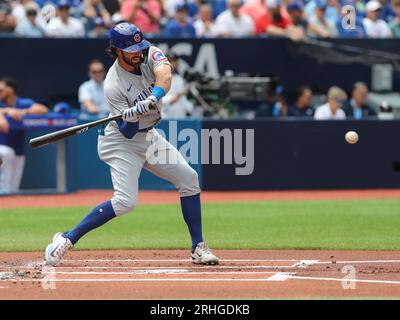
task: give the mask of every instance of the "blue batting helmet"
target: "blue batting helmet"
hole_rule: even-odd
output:
[[[142,51],[151,46],[150,42],[144,39],[141,30],[133,24],[124,22],[116,25],[110,32],[110,36],[109,37],[110,41],[110,45],[113,47],[118,48],[126,52],[131,53]]]

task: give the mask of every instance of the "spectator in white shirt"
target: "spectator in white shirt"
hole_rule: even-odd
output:
[[[15,1],[12,11],[12,15],[15,17],[17,25],[27,21],[26,9],[35,8],[39,13],[40,7],[35,1],[29,0],[20,0],[16,2]]]
[[[25,37],[33,37],[31,38],[39,37],[43,37],[44,35],[44,31],[37,23],[37,12],[38,14],[36,7],[30,3],[28,3],[25,8],[26,12],[26,18],[17,22],[17,26],[16,27],[15,32],[18,36]]]
[[[328,90],[327,97],[327,103],[317,108],[314,115],[314,120],[342,120],[346,119],[345,112],[341,109],[345,103],[347,99],[347,95],[345,91],[335,85]]]
[[[218,36],[225,37],[237,37],[250,36],[254,35],[255,27],[252,19],[250,16],[238,13],[241,6],[241,0],[227,0],[227,5],[228,9],[222,12],[216,19],[216,23]]]
[[[48,24],[45,31],[46,31],[47,36],[51,37],[66,38],[70,38],[83,37],[85,34],[84,26],[80,20],[76,18],[70,16],[70,7],[68,2],[61,0],[58,5],[57,17],[52,19]]]
[[[197,38],[198,37],[215,37],[217,34],[217,28],[212,19],[213,15],[213,10],[211,6],[207,4],[200,5],[198,19],[195,21],[193,25],[195,29]]]
[[[109,107],[105,98],[103,84],[105,76],[105,69],[103,64],[100,60],[94,59],[89,64],[89,68],[88,73],[90,80],[87,81],[81,84],[79,88],[79,102],[81,103],[81,107],[82,111],[90,114],[97,115],[107,115],[109,112]]]
[[[193,103],[187,99],[187,88],[185,79],[181,75],[177,73],[178,61],[178,56],[173,53],[171,53],[167,56],[174,70],[174,72],[172,76],[171,87],[167,94],[163,98],[162,103],[163,101],[162,114],[163,118],[184,118],[190,115],[193,111]]]
[[[380,2],[376,0],[370,0],[366,5],[365,12],[366,10],[366,16],[363,20],[363,25],[368,37],[375,38],[391,38],[392,34],[389,26],[385,20],[379,19],[380,14],[382,8]]]

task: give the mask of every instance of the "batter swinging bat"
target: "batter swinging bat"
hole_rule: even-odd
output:
[[[121,115],[117,115],[98,120],[88,123],[71,127],[41,136],[30,140],[29,143],[32,148],[37,148],[63,139],[72,136],[77,135],[97,126],[104,124],[114,120],[118,120],[122,119],[122,113]],[[153,110],[158,109],[157,105],[150,105],[149,109]]]
[[[114,120],[118,120],[122,118],[122,115],[118,115],[110,117],[79,125],[64,129],[44,135],[30,140],[29,143],[32,148],[37,148],[63,139],[72,136],[77,135],[86,131],[92,128],[109,122]]]

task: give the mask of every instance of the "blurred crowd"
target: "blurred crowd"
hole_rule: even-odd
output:
[[[317,102],[311,87],[304,85],[299,86],[295,93],[294,97],[288,97],[282,86],[277,86],[273,101],[263,103],[258,107],[256,117],[269,117],[280,118],[291,117],[320,120],[340,120],[351,119],[359,120],[378,116],[378,111],[369,104],[369,89],[366,83],[360,81],[353,84],[353,87],[349,95],[341,88],[337,86],[333,86],[329,88],[325,96]]]
[[[121,21],[128,21],[134,23],[147,35],[171,37],[229,37],[274,36],[288,37],[294,40],[300,40],[306,37],[362,37],[381,38],[400,37],[400,0],[226,0],[0,0],[0,36],[40,37],[106,37],[110,28]]]
[[[259,105],[254,105],[255,117],[264,117],[283,118],[287,117],[306,118],[318,120],[335,120],[354,119],[359,120],[371,117],[377,117],[379,110],[369,104],[369,89],[366,83],[359,81],[354,84],[350,93],[337,86],[330,87],[325,95],[317,98],[309,85],[300,85],[294,94],[288,94],[282,85],[277,86],[274,93],[264,102]],[[201,109],[200,104],[188,92],[187,80],[178,73],[179,56],[170,51],[166,56],[174,68],[171,88],[163,99],[162,115],[164,119],[181,119],[192,116],[201,117],[202,113],[195,113],[196,105]],[[100,60],[94,59],[88,64],[88,80],[79,86],[78,97],[82,114],[96,115],[106,117],[110,112],[104,95],[103,84],[106,74],[104,65]],[[63,103],[55,105],[55,112],[66,112],[66,110],[58,110]],[[68,112],[73,107],[66,107]]]

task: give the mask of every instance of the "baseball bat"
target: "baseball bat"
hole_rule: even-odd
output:
[[[84,132],[94,127],[110,122],[110,121],[122,119],[122,114],[112,116],[84,124],[75,126],[44,135],[36,138],[34,138],[29,141],[29,145],[33,148],[37,148],[63,139],[72,136],[77,135]],[[151,104],[149,107],[150,110],[158,110],[157,104]]]
[[[122,118],[122,114],[113,116],[91,122],[79,125],[64,129],[34,138],[29,141],[29,145],[33,148],[37,148],[63,139],[72,136],[77,135],[86,131],[92,128],[109,122],[114,120],[118,120]]]

